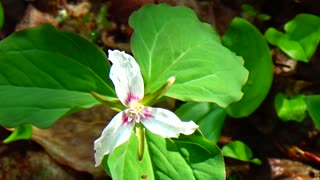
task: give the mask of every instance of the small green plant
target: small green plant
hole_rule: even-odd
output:
[[[280,32],[274,28],[270,28],[266,31],[265,36],[269,43],[278,47],[291,58],[295,60],[304,62],[306,63],[310,61],[312,57],[316,50],[320,40],[320,17],[315,15],[307,14],[298,14],[295,18],[286,23],[284,27],[285,33]],[[300,122],[304,120],[306,116],[307,111],[318,128],[320,127],[320,123],[319,110],[320,100],[319,95],[306,95],[302,93],[304,92],[299,92],[292,97],[288,99],[283,93],[278,93],[275,99],[275,108],[278,115],[283,121],[288,121],[292,120]]]
[[[292,58],[299,61],[308,62],[312,56],[315,52],[320,40],[320,17],[314,15],[308,14],[299,14],[293,19],[285,24],[284,27],[285,33],[280,32],[274,28],[270,28],[266,31],[265,35],[269,43],[278,47],[285,53]]]
[[[280,93],[278,93],[275,98],[275,107],[277,114],[281,120],[285,121],[289,121],[293,120],[294,121],[301,122],[305,119],[306,115],[306,112],[307,108],[304,100],[304,96],[302,94],[289,98],[287,98],[284,94]]]

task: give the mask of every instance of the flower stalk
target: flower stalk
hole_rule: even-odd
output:
[[[136,134],[138,142],[138,160],[141,161],[142,161],[144,152],[145,142],[145,129],[141,123],[136,123]]]

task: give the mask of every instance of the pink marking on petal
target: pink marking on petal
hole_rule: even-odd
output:
[[[130,92],[127,97],[125,101],[126,105],[127,105],[131,102],[133,101],[140,102],[141,99],[137,96],[135,95],[131,92]]]
[[[127,123],[129,121],[129,117],[126,113],[122,113],[122,119],[123,123]]]
[[[143,112],[142,113],[144,117],[142,118],[148,118],[153,117],[153,114],[152,116],[151,111],[146,108],[145,108]]]

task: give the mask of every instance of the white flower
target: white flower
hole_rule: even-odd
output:
[[[191,134],[199,127],[193,121],[185,122],[181,121],[173,112],[165,109],[148,107],[141,104],[144,94],[144,84],[140,69],[134,58],[122,51],[114,50],[115,51],[108,50],[109,57],[108,58],[112,63],[110,71],[110,78],[114,84],[116,93],[119,99],[127,108],[116,115],[104,129],[101,135],[94,143],[96,166],[100,165],[104,155],[110,154],[114,149],[128,140],[136,123],[142,123],[145,128],[154,133],[166,138],[178,137],[180,133],[187,135]]]

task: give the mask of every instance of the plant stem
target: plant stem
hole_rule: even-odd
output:
[[[143,157],[144,152],[145,138],[145,129],[141,123],[137,123],[136,126],[136,134],[138,141],[138,160],[141,161]]]

